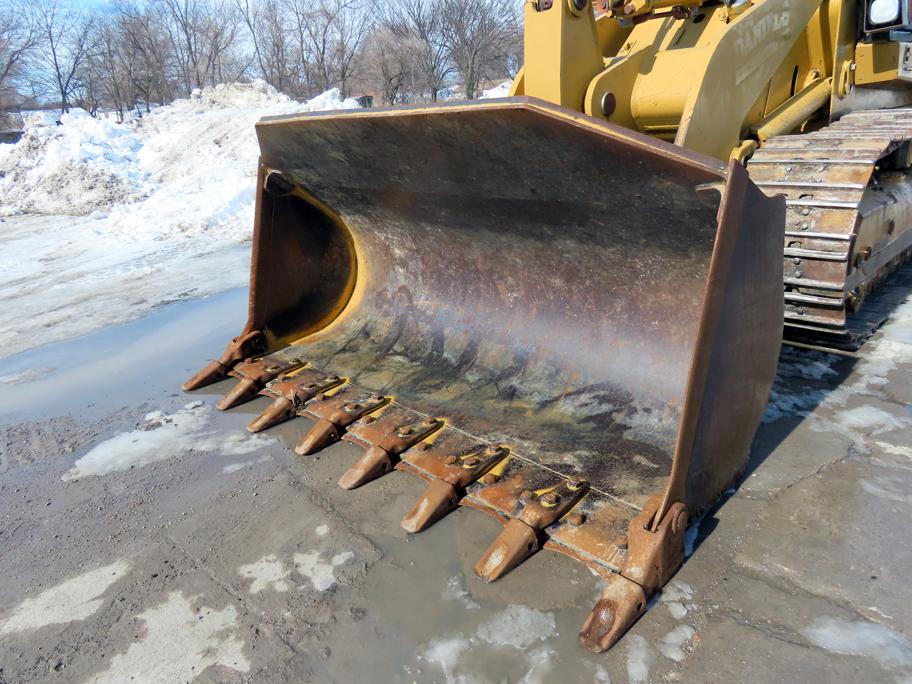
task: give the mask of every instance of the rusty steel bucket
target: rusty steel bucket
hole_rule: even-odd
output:
[[[574,557],[611,581],[584,625],[580,641],[593,651],[609,648],[645,609],[646,601],[681,564],[687,519],[704,511],[741,472],[774,377],[782,325],[782,257],[784,202],[761,194],[744,170],[540,101],[514,98],[445,106],[323,113],[263,119],[256,127],[261,151],[248,323],[224,354],[184,385],[191,390],[230,375],[240,380],[219,405],[225,409],[264,393],[275,402],[249,426],[254,432],[299,415],[316,421],[297,451],[306,455],[343,438],[367,447],[364,456],[341,476],[340,485],[353,489],[395,468],[427,480],[426,494],[404,515],[403,528],[417,533],[462,504],[486,512],[506,525],[475,568],[482,579],[495,580],[543,546]]]

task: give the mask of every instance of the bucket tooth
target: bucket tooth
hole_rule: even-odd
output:
[[[622,575],[615,575],[610,580],[584,624],[579,635],[579,640],[582,646],[595,653],[606,651],[620,639],[643,613],[647,604],[647,597],[643,587]]]
[[[306,403],[324,392],[331,390],[345,382],[342,378],[308,367],[297,371],[287,379],[277,379],[270,382],[259,394],[275,398],[274,403],[260,414],[248,427],[249,432],[258,432],[290,419],[299,413]]]
[[[347,385],[330,397],[311,401],[301,412],[315,419],[316,423],[308,432],[300,444],[295,448],[295,452],[301,455],[310,455],[340,440],[351,424],[368,415],[377,411],[390,403],[391,398],[381,395],[362,391],[351,385]]]
[[[687,525],[687,508],[680,502],[672,503],[660,520],[655,520],[661,501],[660,497],[653,497],[642,511],[629,522],[627,536],[627,554],[619,574],[613,576],[581,629],[579,640],[584,647],[594,652],[603,652],[616,643],[645,611],[648,599],[668,581],[684,561],[684,536]]]
[[[490,583],[501,577],[539,550],[547,537],[545,530],[569,512],[589,492],[590,484],[583,480],[563,480],[555,486],[535,492],[524,492],[520,498],[522,509],[517,516],[508,521],[501,533],[485,552],[475,567],[476,575]]]
[[[347,490],[355,489],[385,474],[391,470],[394,464],[391,455],[384,448],[372,445],[362,457],[343,474],[339,480],[339,486]]]
[[[450,440],[441,439],[435,445],[410,460],[413,465],[435,476],[424,493],[403,519],[401,525],[406,531],[414,533],[422,531],[444,516],[458,507],[467,487],[481,478],[509,455],[509,449],[500,445],[477,444],[467,449],[460,450],[455,453],[449,447]]]
[[[508,521],[500,534],[488,548],[475,566],[475,573],[481,578],[488,582],[497,580],[539,550],[541,541],[538,530],[531,527],[520,520],[515,518]]]
[[[185,382],[182,387],[185,391],[192,391],[219,381],[225,379],[231,367],[221,363],[221,361],[213,360],[197,373]]]
[[[249,432],[254,433],[262,431],[268,428],[288,420],[295,416],[295,409],[293,403],[284,397],[277,397],[272,404],[263,411],[249,424],[247,428]]]
[[[458,507],[461,496],[458,490],[451,484],[439,478],[431,481],[427,488],[412,508],[402,519],[401,526],[406,532],[415,533],[422,531]]]
[[[354,441],[367,444],[368,452],[352,466],[339,480],[340,486],[346,489],[353,489],[373,480],[391,470],[401,453],[428,437],[442,428],[444,424],[442,420],[432,417],[425,417],[403,407],[397,406],[382,415],[379,419],[358,425],[356,433],[352,430]]]
[[[240,382],[233,389],[229,391],[217,405],[219,409],[225,410],[229,409],[253,399],[266,384],[280,376],[305,366],[307,363],[297,358],[282,358],[264,357],[260,359],[245,361],[234,366],[229,375],[238,378]]]
[[[259,388],[257,382],[250,378],[243,378],[218,402],[217,407],[221,410],[226,410],[251,400],[257,395]]]
[[[295,448],[295,452],[300,455],[311,455],[336,442],[340,441],[344,430],[345,429],[328,419],[320,419],[308,432],[299,445]]]
[[[225,379],[234,366],[246,358],[263,354],[266,350],[266,338],[260,331],[254,330],[233,339],[218,360],[213,360],[183,384],[183,390],[192,391]]]

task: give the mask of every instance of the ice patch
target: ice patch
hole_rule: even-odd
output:
[[[849,439],[858,452],[869,453],[867,438],[895,430],[912,428],[912,416],[897,415],[871,405],[858,405],[858,398],[884,398],[884,388],[889,381],[890,373],[900,364],[912,363],[912,345],[909,340],[912,318],[912,298],[908,298],[893,314],[874,339],[865,344],[864,350],[847,380],[837,387],[821,386],[819,381],[832,375],[837,356],[802,350],[783,350],[770,401],[763,420],[769,422],[788,415],[810,416],[812,429],[824,432],[835,432]],[[833,413],[813,411],[817,406]],[[892,450],[891,455],[907,455]]]
[[[874,658],[883,666],[912,666],[912,645],[904,636],[881,624],[867,621],[848,621],[836,618],[825,617],[817,619],[814,624],[803,630],[803,634],[815,645],[833,653],[863,656]]]
[[[669,611],[673,618],[677,620],[682,620],[686,616],[688,612],[687,608],[684,604],[677,602],[668,602],[667,605]]]
[[[165,602],[134,617],[145,625],[136,628],[136,633],[144,633],[144,639],[132,644],[126,652],[112,657],[107,670],[90,679],[93,684],[119,684],[126,681],[165,682],[190,681],[208,667],[216,665],[232,669],[238,672],[249,672],[250,664],[244,654],[244,642],[233,633],[238,629],[237,612],[232,604],[219,611],[203,606],[197,606],[179,590],[169,594]]]
[[[56,369],[53,367],[44,367],[42,368],[35,368],[13,374],[0,377],[0,383],[5,384],[14,385],[25,384],[48,375]]]
[[[678,580],[672,580],[662,591],[659,601],[666,605],[673,618],[677,620],[682,620],[686,616],[688,612],[696,607],[692,601],[694,592],[691,586]]]
[[[806,415],[809,410],[823,401],[827,393],[819,387],[819,381],[838,373],[831,367],[841,359],[836,354],[828,354],[786,347],[782,351],[769,401],[763,416],[763,422],[770,423],[784,417],[796,415],[801,416]]]
[[[894,455],[904,456],[912,459],[912,447],[894,445],[883,441],[878,441],[874,443],[887,454]]]
[[[691,625],[679,625],[661,639],[658,645],[659,651],[666,657],[677,662],[682,662],[686,656],[684,649],[685,644],[689,643],[697,631]]]
[[[278,592],[287,592],[290,588],[290,584],[287,578],[290,574],[290,570],[274,555],[267,555],[254,563],[240,566],[237,573],[245,578],[253,580],[248,591],[253,595],[265,590],[272,590]]]
[[[12,614],[0,627],[0,635],[10,634],[37,629],[49,625],[67,623],[86,619],[97,611],[105,601],[100,597],[119,579],[124,576],[130,566],[124,561],[117,562],[87,572],[41,592],[38,596],[25,600],[15,608]]]
[[[489,648],[508,649],[513,653],[522,653],[528,668],[521,678],[514,680],[522,684],[543,684],[554,680],[550,675],[555,652],[546,646],[531,647],[555,634],[556,624],[554,615],[519,605],[511,605],[480,625],[474,634],[467,637],[461,634],[430,641],[424,653],[424,658],[429,662],[439,665],[444,673],[447,684],[480,684],[485,681],[467,669],[466,663],[471,663],[477,648],[487,655]]]
[[[693,598],[694,592],[692,586],[684,582],[677,580],[671,580],[663,589],[661,595],[661,601],[665,602],[667,601],[688,602]]]
[[[294,555],[294,564],[299,573],[310,580],[315,590],[321,592],[326,591],[335,585],[335,568],[344,564],[355,557],[352,552],[345,552],[334,555],[329,561],[323,560],[322,555],[319,551],[304,553],[298,553]]]
[[[449,578],[445,589],[442,594],[443,600],[460,601],[466,609],[477,609],[481,606],[472,599],[465,586],[463,577],[461,574]]]
[[[855,408],[838,413],[836,417],[836,423],[841,427],[842,431],[850,435],[855,432],[866,434],[877,434],[904,427],[908,421],[893,415],[883,410],[873,406],[860,406]]]
[[[655,660],[655,656],[648,642],[643,636],[637,635],[629,635],[626,639],[628,643],[627,656],[627,671],[629,684],[648,684],[649,678],[649,672]]]
[[[485,622],[478,628],[477,633],[480,638],[496,646],[509,646],[519,649],[526,649],[533,644],[544,640],[553,635],[556,629],[556,622],[553,614],[540,611],[524,606],[516,604],[511,604],[504,611]]]
[[[125,433],[121,433],[99,444],[75,462],[73,467],[61,477],[66,482],[89,476],[101,476],[114,472],[123,471],[176,457],[190,451],[219,453],[232,456],[246,454],[274,444],[276,439],[260,435],[249,435],[238,433],[221,433],[207,429],[212,411],[211,407],[201,405],[191,408],[185,408],[170,415],[154,412],[147,414],[145,427]]]
[[[528,653],[528,659],[530,664],[530,668],[517,683],[520,684],[545,684],[554,681],[548,676],[552,668],[552,663],[555,653],[552,649],[544,648],[538,648]]]
[[[876,477],[872,479],[864,479],[860,481],[860,485],[863,490],[872,495],[901,503],[912,503],[912,494],[907,493],[904,483],[893,480],[887,477]]]
[[[223,467],[222,472],[224,474],[232,474],[251,466],[266,462],[271,460],[271,455],[265,454],[257,459],[229,464]]]
[[[608,671],[600,664],[593,665],[587,662],[593,670],[594,684],[611,684],[611,680]]]
[[[456,669],[462,657],[470,646],[469,640],[461,637],[432,640],[424,654],[426,660],[439,666],[443,671],[446,681],[461,684],[468,684],[471,680],[462,675],[456,675]]]

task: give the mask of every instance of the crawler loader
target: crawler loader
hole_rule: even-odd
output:
[[[222,355],[185,384],[187,391],[230,377],[238,380],[219,405],[225,410],[263,394],[273,402],[249,426],[255,432],[300,415],[313,420],[297,451],[306,456],[344,439],[365,447],[364,455],[341,474],[340,486],[352,490],[396,469],[426,480],[427,489],[401,521],[406,531],[418,534],[461,505],[502,521],[504,530],[479,557],[476,574],[493,582],[544,547],[568,555],[604,577],[607,586],[584,623],[579,639],[589,650],[604,651],[619,639],[683,562],[688,521],[704,512],[741,473],[773,381],[782,336],[836,348],[855,347],[878,321],[861,309],[866,294],[908,255],[912,243],[910,161],[912,130],[912,7],[907,0],[629,0],[528,0],[525,5],[525,63],[507,99],[265,118],[256,126],[260,149],[248,322]]]

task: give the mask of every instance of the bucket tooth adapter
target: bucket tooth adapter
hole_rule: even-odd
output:
[[[531,97],[477,103],[266,118],[256,127],[261,149],[248,322],[220,359],[187,384],[190,388],[228,377],[238,380],[219,407],[229,408],[263,393],[274,401],[249,427],[256,432],[298,415],[315,421],[297,451],[309,455],[343,439],[366,448],[361,460],[340,469],[340,486],[353,489],[398,469],[424,479],[428,489],[403,515],[402,528],[417,534],[461,506],[479,510],[504,523],[503,531],[479,557],[476,573],[488,582],[514,570],[541,548],[567,554],[611,581],[580,634],[585,647],[602,651],[619,639],[684,559],[683,537],[688,518],[705,511],[742,471],[774,377],[781,335],[784,201],[760,193],[741,164],[719,161]]]

